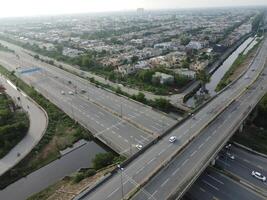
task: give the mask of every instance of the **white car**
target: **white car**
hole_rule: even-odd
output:
[[[252,171],[251,175],[256,178],[264,182],[266,181],[266,177],[260,173],[255,171]]]
[[[69,95],[73,95],[75,94],[71,91],[69,91],[68,93]]]
[[[235,160],[235,156],[232,154],[228,152],[227,151],[227,155],[230,159]]]
[[[226,149],[230,149],[231,148],[231,144],[229,144],[225,146]]]
[[[62,93],[60,94],[65,95],[65,92],[63,91],[60,92]]]
[[[176,140],[177,139],[176,136],[172,136],[169,138],[169,142],[174,143]]]
[[[137,143],[136,147],[139,151],[140,150],[144,147],[142,145],[138,144]]]

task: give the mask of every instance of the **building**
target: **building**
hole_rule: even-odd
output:
[[[153,75],[152,80],[154,82],[155,82],[159,81],[161,85],[162,84],[172,84],[174,81],[174,76],[167,74],[159,72],[157,72]]]
[[[136,72],[136,68],[134,66],[130,65],[123,65],[118,67],[118,72],[124,75],[128,75],[133,74]]]
[[[199,50],[203,48],[202,44],[200,42],[196,41],[190,41],[190,42],[186,47],[190,49],[192,49]]]

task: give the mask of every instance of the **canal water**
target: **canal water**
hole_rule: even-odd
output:
[[[209,96],[213,97],[216,93],[216,91],[215,90],[218,84],[225,74],[230,68],[241,52],[242,53],[247,48],[251,48],[250,42],[251,43],[253,43],[253,37],[250,37],[246,40],[234,51],[212,75],[209,83],[207,85],[206,83],[206,88],[208,91]],[[196,103],[195,96],[200,95],[200,88],[193,96],[186,101],[186,105],[193,108],[196,107]]]
[[[81,168],[86,168],[91,166],[92,164],[91,162],[97,153],[102,153],[107,151],[94,142],[92,141],[82,145],[81,147],[67,153],[59,159],[32,173],[26,177],[21,179],[5,188],[5,189],[0,191],[0,200],[23,200],[35,193],[36,193],[44,189],[50,185],[55,183],[59,180],[70,174],[75,172]]]

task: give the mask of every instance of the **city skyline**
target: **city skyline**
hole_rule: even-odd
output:
[[[52,15],[66,14],[87,13],[106,12],[121,11],[125,11],[134,10],[140,7],[147,9],[145,10],[168,9],[194,8],[217,7],[242,6],[252,6],[267,5],[267,2],[264,0],[238,0],[234,1],[228,0],[219,0],[215,1],[203,0],[196,1],[196,0],[154,0],[128,0],[127,2],[122,0],[109,0],[111,1],[103,0],[92,0],[88,1],[78,0],[75,1],[71,0],[66,1],[60,0],[55,1],[49,0],[42,2],[37,3],[33,0],[26,0],[22,1],[16,0],[11,0],[7,2],[3,2],[0,11],[0,18],[11,17],[35,16]]]

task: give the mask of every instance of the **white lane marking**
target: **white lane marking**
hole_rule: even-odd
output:
[[[187,163],[189,159],[187,159],[182,163],[182,167],[183,166]]]
[[[198,151],[194,151],[190,156],[191,157],[193,157],[197,152]]]
[[[173,177],[180,169],[181,168],[177,168],[172,174]]]
[[[166,149],[161,150],[158,154],[159,155],[161,155],[164,151],[165,153]]]
[[[213,135],[215,135],[217,131],[216,129],[212,134]]]
[[[120,189],[120,187],[116,189],[107,196],[108,199],[110,197]]]
[[[207,192],[201,187],[199,189],[203,192]]]
[[[201,149],[204,144],[203,142],[198,148],[199,149]]]
[[[160,187],[162,187],[167,184],[167,183],[169,180],[169,178],[167,179],[162,183]]]
[[[210,175],[207,176],[219,183],[223,185],[224,185],[224,183],[216,178]]]
[[[216,190],[219,191],[219,189],[208,182],[204,180],[201,181],[206,184]]]
[[[205,141],[208,142],[211,137],[210,135],[208,138],[207,137]]]
[[[147,164],[149,165],[151,163],[155,160],[155,156],[154,158],[150,160]]]
[[[98,113],[103,116],[105,116],[105,114],[99,111]]]
[[[154,200],[154,196],[158,191],[159,190],[155,190],[148,199],[149,199],[153,198]]]
[[[138,173],[140,172],[146,167],[144,166],[141,168],[137,171],[136,170],[136,174],[140,174]]]
[[[146,141],[148,141],[150,140],[145,137],[141,135],[140,136],[141,138]]]

